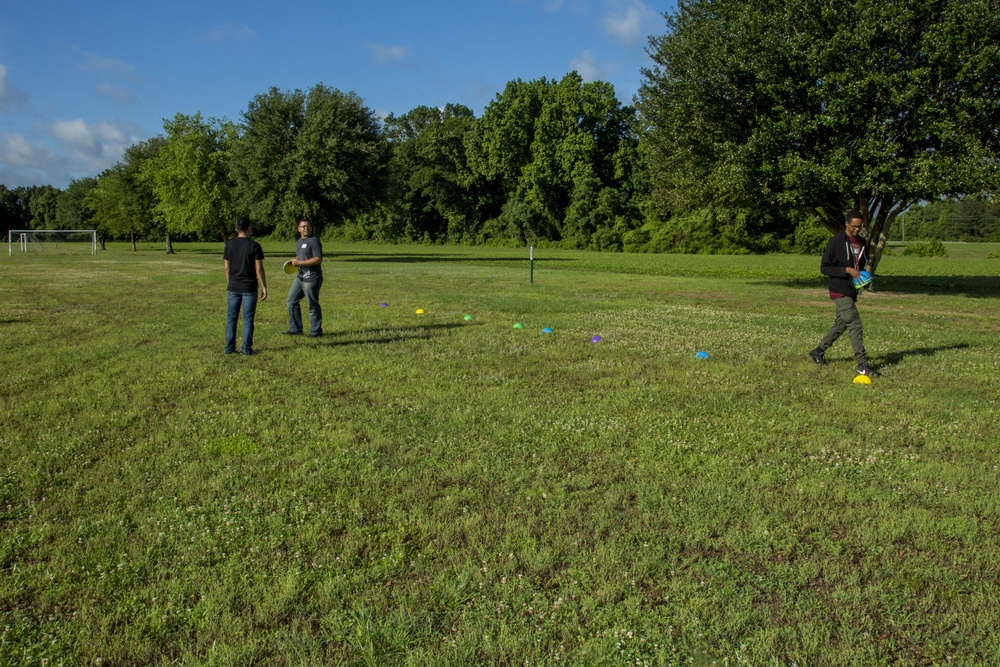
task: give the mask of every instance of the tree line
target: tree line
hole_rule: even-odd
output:
[[[237,122],[180,113],[164,123],[164,134],[127,148],[119,162],[98,176],[73,181],[64,192],[47,186],[0,191],[4,224],[17,217],[23,226],[93,226],[106,238],[186,238],[223,238],[236,214],[250,215],[258,233],[290,238],[297,217],[308,216],[329,236],[362,240],[511,245],[555,244],[563,247],[652,252],[735,252],[816,251],[842,224],[846,209],[862,210],[876,265],[886,242],[897,235],[897,217],[924,202],[990,203],[1000,181],[1000,19],[991,0],[880,2],[876,0],[681,0],[666,18],[666,34],[649,39],[650,66],[642,71],[642,85],[632,105],[621,102],[608,82],[586,82],[574,71],[557,80],[510,81],[478,118],[466,106],[419,107],[380,119],[358,96],[319,84],[306,91],[272,89],[253,98]],[[961,233],[986,238],[978,228]]]
[[[913,208],[900,217],[900,224],[894,228],[891,241],[926,241],[931,240],[961,242],[1000,242],[1000,205],[977,198],[964,198],[956,201],[941,201],[924,204]]]

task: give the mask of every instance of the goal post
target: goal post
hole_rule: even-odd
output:
[[[12,256],[15,243],[21,253],[35,252],[44,253],[46,245],[64,253],[69,248],[69,252],[79,252],[82,247],[88,249],[92,255],[97,255],[97,230],[20,230],[10,229],[8,235],[8,255]]]

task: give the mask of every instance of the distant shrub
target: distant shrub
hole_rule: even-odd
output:
[[[794,250],[802,254],[818,254],[822,253],[832,234],[813,217],[809,217],[799,223],[796,228],[793,235],[794,243]]]
[[[947,252],[942,242],[936,238],[931,240],[908,244],[902,254],[908,256],[927,257],[945,256]]]
[[[766,214],[758,215],[746,210],[717,210],[705,208],[674,215],[666,219],[650,218],[638,229],[621,232],[621,245],[626,252],[705,254],[722,254],[737,255],[772,252],[780,249],[780,240],[777,234],[762,231],[772,226],[773,218]]]

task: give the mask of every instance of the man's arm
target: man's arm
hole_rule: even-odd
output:
[[[257,277],[261,290],[261,294],[260,301],[266,300],[267,294],[266,278],[265,274],[263,260],[255,260]]]
[[[828,243],[822,255],[821,262],[820,273],[828,277],[837,278],[844,277],[843,268],[836,257],[836,250],[839,245],[838,241],[839,237],[834,237]]]
[[[228,284],[229,276],[229,264],[228,259],[224,259],[224,267],[225,277]]]

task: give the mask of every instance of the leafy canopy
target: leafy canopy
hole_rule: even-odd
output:
[[[233,153],[233,175],[240,204],[263,229],[277,229],[284,233],[293,233],[295,220],[305,215],[320,227],[328,224],[337,225],[369,209],[382,199],[388,158],[387,146],[377,117],[355,93],[346,93],[319,84],[307,91],[281,91],[276,88],[254,98],[243,115],[239,139]]]
[[[508,198],[502,217],[523,242],[532,239],[575,240],[582,246],[600,230],[598,238],[620,234],[620,230],[612,230],[620,219],[634,216],[635,172],[641,169],[634,130],[635,110],[618,102],[612,85],[602,81],[584,83],[578,72],[571,72],[560,80],[513,81],[491,102],[467,139],[469,166],[478,177],[498,182]]]
[[[167,233],[218,234],[225,237],[235,216],[235,204],[230,173],[230,151],[236,136],[236,128],[231,122],[214,119],[205,119],[198,113],[192,116],[180,114],[165,122],[166,140],[154,157],[144,163],[143,175],[151,185],[156,198],[156,211],[165,224]]]
[[[867,235],[878,242],[872,266],[877,263],[894,217],[917,201],[997,191],[1000,142],[1000,15],[993,0],[902,0],[894,2],[879,0],[680,0],[676,12],[667,16],[667,33],[650,41],[650,54],[656,66],[644,70],[645,81],[638,95],[657,204],[665,210],[713,205],[751,208],[778,205],[810,212],[832,230],[842,228],[844,210],[857,207],[865,213]]]

